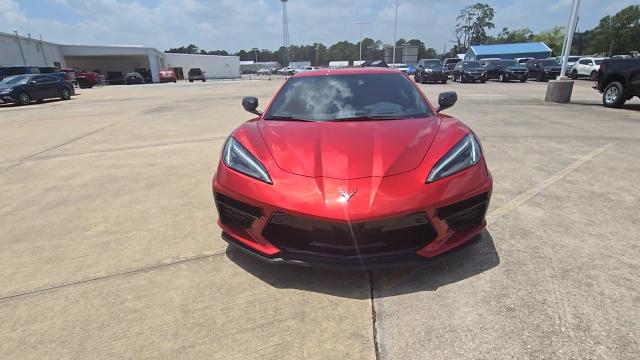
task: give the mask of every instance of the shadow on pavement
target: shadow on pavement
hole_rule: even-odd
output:
[[[608,109],[602,105],[602,102],[600,101],[589,102],[583,101],[572,101],[571,104],[579,105],[584,106],[595,106],[600,107],[604,109]],[[625,110],[640,111],[640,104],[638,103],[625,103],[621,108],[617,109],[609,109],[614,111],[617,110]]]
[[[227,248],[226,254],[229,259],[249,273],[275,288],[306,290],[335,296],[358,299],[370,298],[370,282],[371,280],[376,298],[426,291],[435,291],[440,287],[464,280],[491,269],[499,265],[500,261],[491,236],[486,229],[476,238],[460,248],[419,265],[397,268],[372,270],[370,279],[368,270],[344,271],[302,267],[285,264],[279,265],[272,265],[264,263],[231,246]]]

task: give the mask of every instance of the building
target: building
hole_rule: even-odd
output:
[[[345,68],[349,67],[349,61],[330,61],[328,65],[331,69]]]
[[[415,45],[400,46],[402,45],[396,46],[396,51],[395,62],[393,56],[393,44],[383,44],[384,57],[384,61],[389,64],[395,63],[399,63],[416,66],[418,61],[419,47]]]
[[[529,57],[537,59],[543,59],[551,57],[552,50],[543,42],[530,42],[528,43],[496,44],[497,45],[474,45],[469,48],[465,55],[464,60],[469,61],[475,61],[488,58],[496,58],[509,59]]]
[[[77,67],[87,71],[95,71],[104,76],[107,80],[111,77],[117,78],[129,72],[137,71],[149,75],[153,82],[159,82],[159,69],[164,68],[173,68],[179,79],[185,78],[190,68],[201,68],[205,73],[207,78],[216,79],[236,78],[240,76],[239,58],[235,56],[201,55],[189,54],[175,54],[163,53],[154,48],[139,46],[107,46],[85,45],[62,45],[22,36],[0,32],[0,66],[24,65],[37,66],[51,66],[60,68],[69,67]]]
[[[276,69],[282,67],[279,63],[274,61],[268,62],[243,61],[239,61],[240,68],[240,72],[244,74],[245,73],[253,73],[261,69]]]

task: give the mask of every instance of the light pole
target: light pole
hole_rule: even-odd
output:
[[[362,61],[362,25],[366,25],[371,23],[369,22],[358,21],[358,22],[353,23],[359,25],[359,60]]]
[[[392,63],[395,63],[396,49],[397,28],[397,24],[398,8],[399,0],[396,0],[395,14],[394,29],[393,51],[393,56]]]
[[[257,67],[258,57],[257,52],[258,48],[255,47],[251,49],[254,51],[255,60],[254,63],[254,70],[256,73],[257,75],[257,69],[258,71]]]

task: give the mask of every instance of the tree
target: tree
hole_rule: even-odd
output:
[[[630,5],[612,16],[608,15],[602,18],[597,26],[589,32],[586,49],[586,53],[610,53],[608,55],[628,53],[634,50],[640,50],[640,5]]]
[[[455,28],[455,32],[458,44],[458,48],[467,48],[471,45],[482,44],[486,43],[488,39],[487,30],[495,28],[494,24],[492,21],[496,12],[489,4],[477,3],[476,4],[468,6],[461,10],[459,16],[456,18],[457,24]]]
[[[565,29],[564,27],[555,26],[551,29],[541,32],[533,37],[533,41],[539,41],[543,42],[552,49],[552,54],[557,56],[561,55],[563,44],[564,43]]]
[[[497,36],[493,37],[489,37],[488,42],[491,44],[520,43],[518,42],[528,42],[532,40],[534,36],[533,32],[528,28],[524,28],[520,29],[510,30],[506,27],[503,27],[501,32]]]
[[[172,48],[168,50],[164,51],[167,53],[175,53],[194,54],[198,54],[199,50],[199,48],[194,44],[190,44],[185,47],[186,46],[182,46],[178,48]]]

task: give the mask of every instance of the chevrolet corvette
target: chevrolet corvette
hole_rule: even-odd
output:
[[[257,116],[234,130],[224,144],[220,160],[212,181],[213,194],[223,239],[238,248],[266,262],[319,266],[364,268],[394,265],[430,259],[464,244],[479,235],[486,225],[485,217],[492,190],[492,178],[485,162],[478,138],[464,123],[441,112],[458,101],[455,92],[440,93],[435,109],[416,84],[398,70],[382,68],[335,69],[323,69],[299,73],[286,81],[263,112],[259,111],[257,97],[244,97],[243,108]]]

